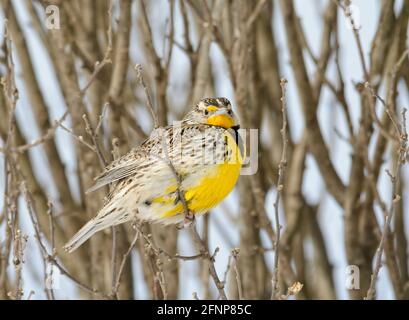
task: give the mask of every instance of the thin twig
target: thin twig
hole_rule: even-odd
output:
[[[133,248],[134,248],[139,237],[138,238],[139,233],[140,232],[136,231],[135,235],[126,253],[123,255],[121,263],[118,270],[113,288],[111,295],[117,298],[118,291],[120,284],[121,277],[127,260],[129,257],[131,253]]]
[[[189,230],[197,247],[198,247],[200,253],[205,257],[206,257],[209,262],[209,270],[210,274],[213,279],[215,285],[219,292],[220,296],[222,300],[227,300],[227,297],[224,288],[224,284],[219,278],[216,271],[213,258],[209,253],[203,241],[198,233],[194,223],[192,223],[189,228]]]
[[[239,300],[243,300],[244,299],[242,282],[241,279],[240,273],[238,269],[238,264],[239,248],[238,250],[237,248],[232,250],[232,256],[235,262],[234,267],[236,278],[237,287],[238,291],[238,296]]]
[[[87,142],[85,141],[83,136],[77,136],[72,130],[68,128],[64,125],[61,122],[59,125],[63,130],[67,132],[76,140],[96,153],[97,152],[96,148]]]
[[[280,82],[282,94],[281,98],[282,114],[283,119],[281,132],[282,140],[282,154],[281,159],[279,165],[277,187],[277,192],[275,201],[274,205],[275,215],[275,226],[276,230],[275,234],[276,236],[274,245],[275,249],[274,266],[272,280],[272,290],[271,299],[276,299],[279,291],[278,284],[279,253],[279,243],[280,239],[281,227],[279,220],[279,205],[280,197],[282,193],[284,186],[283,187],[285,169],[287,162],[287,147],[288,143],[287,134],[287,127],[286,104],[286,97],[285,93],[287,80],[283,77]]]
[[[266,4],[266,0],[259,0],[257,4],[247,19],[246,23],[246,27],[247,31],[249,31],[254,23],[256,21],[263,9],[265,4]]]
[[[112,62],[111,58],[112,48],[112,12],[113,0],[110,0],[108,12],[108,28],[107,32],[108,40],[108,44],[102,61],[101,62],[97,61],[94,66],[94,69],[92,74],[85,86],[80,90],[80,94],[83,96],[96,78],[105,65],[113,63]]]
[[[365,298],[367,300],[374,300],[376,292],[375,287],[377,278],[382,265],[382,259],[385,243],[390,231],[390,226],[397,204],[400,202],[401,198],[397,192],[400,174],[401,167],[406,161],[406,157],[402,157],[402,151],[407,153],[407,145],[408,137],[406,121],[406,108],[402,112],[403,123],[402,126],[403,130],[400,136],[400,141],[396,157],[395,171],[392,175],[388,170],[386,171],[391,181],[392,185],[392,198],[389,210],[386,214],[383,227],[381,240],[378,247],[376,252],[375,265],[371,278],[370,285]]]
[[[344,6],[340,0],[338,0],[338,4],[343,10],[346,17],[349,21],[356,41],[359,53],[360,60],[364,75],[365,81],[369,82],[369,74],[366,66],[365,57],[361,40],[359,31],[359,27],[356,23],[353,17],[351,10],[350,4],[350,0],[346,0]]]
[[[103,60],[101,62],[97,61],[95,64],[95,67],[93,72],[91,76],[85,86],[80,90],[81,95],[84,95],[93,82],[96,78],[99,73],[103,68],[105,65],[113,63],[112,62],[112,61],[109,57],[105,56]]]
[[[93,143],[95,152],[96,152],[102,168],[105,168],[108,164],[108,163],[103,154],[99,144],[98,139],[97,131],[94,131],[90,122],[87,115],[85,114],[84,113],[83,118],[83,119],[85,123],[85,129],[89,136],[90,136]]]
[[[49,218],[49,224],[51,239],[51,252],[54,257],[56,252],[55,247],[55,228],[53,214],[53,205],[51,199],[50,200],[49,198],[47,203],[48,207],[47,214]],[[55,296],[54,291],[52,287],[53,281],[53,264],[51,261],[50,265],[50,269],[49,273],[45,272],[45,286],[46,286],[45,290],[47,295],[50,300],[55,300]],[[44,268],[48,267],[45,264]]]
[[[30,143],[11,148],[10,150],[11,152],[15,152],[22,153],[34,147],[44,143],[48,140],[53,138],[55,134],[56,129],[64,122],[68,114],[67,110],[58,120],[55,120],[54,124],[50,127],[44,135],[37,139],[36,139]],[[5,152],[7,148],[1,147],[0,148],[0,152]]]
[[[145,93],[147,100],[147,106],[151,114],[154,124],[154,129],[157,129],[159,126],[158,118],[154,110],[151,98],[149,92],[149,91],[144,81],[144,79],[142,73],[142,68],[140,64],[136,64],[134,68],[136,70],[139,81]]]

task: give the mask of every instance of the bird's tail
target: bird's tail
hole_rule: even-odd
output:
[[[111,204],[105,207],[99,212],[95,218],[91,220],[87,223],[65,244],[64,249],[70,253],[74,251],[92,236],[96,233],[106,228],[120,224],[130,220],[134,217],[128,213],[125,208],[121,204],[118,209],[118,205]]]
[[[69,241],[65,244],[64,249],[68,252],[70,253],[77,249],[80,246],[93,235],[97,232],[101,230],[106,227],[102,224],[98,224],[96,220],[94,219],[84,225]]]

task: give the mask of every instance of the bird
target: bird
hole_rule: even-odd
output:
[[[185,222],[187,208],[189,217],[193,218],[204,214],[221,202],[233,189],[239,177],[241,168],[245,158],[245,147],[239,132],[239,121],[233,110],[230,101],[226,98],[204,98],[194,105],[182,120],[166,127],[154,129],[148,138],[137,147],[108,165],[100,175],[95,178],[95,183],[86,193],[92,192],[104,186],[110,185],[111,190],[105,200],[104,204],[95,217],[85,224],[64,246],[65,251],[72,252],[97,232],[109,227],[134,220],[171,225],[179,225]]]

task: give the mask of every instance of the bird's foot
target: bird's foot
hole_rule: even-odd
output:
[[[189,211],[186,215],[185,213],[183,224],[183,228],[187,228],[191,226],[195,223],[195,216],[193,212]]]
[[[179,230],[188,228],[194,225],[196,220],[193,212],[189,212],[188,214],[184,214],[184,221],[179,224],[178,224],[176,228]]]

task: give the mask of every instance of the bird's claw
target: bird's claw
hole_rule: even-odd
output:
[[[189,213],[184,215],[184,219],[177,227],[178,230],[185,229],[190,227],[194,225],[196,220],[193,212],[189,212]]]
[[[188,214],[185,214],[185,215],[183,223],[183,227],[186,228],[190,227],[191,226],[195,223],[195,215],[191,212],[189,210]]]

